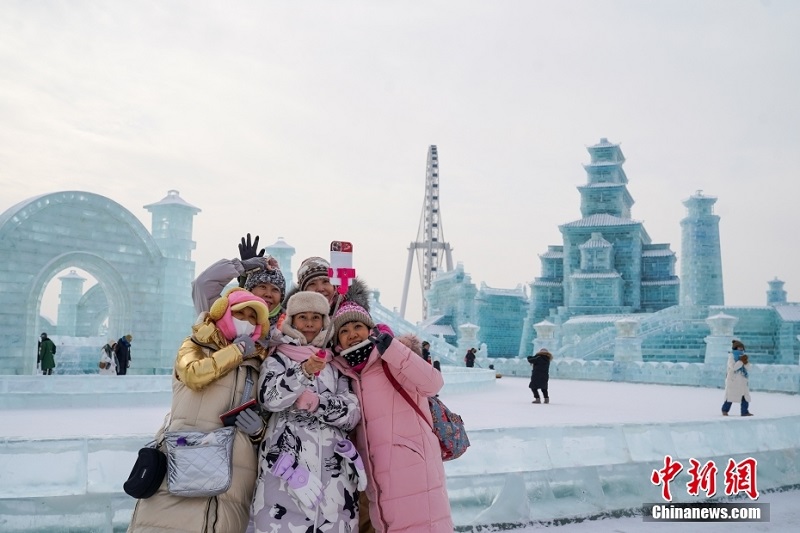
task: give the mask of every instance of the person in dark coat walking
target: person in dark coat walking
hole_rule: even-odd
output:
[[[529,387],[533,393],[534,399],[531,403],[538,404],[542,403],[539,394],[541,389],[545,404],[549,404],[548,384],[549,378],[549,367],[552,359],[552,355],[547,349],[542,348],[533,356],[529,356],[527,359],[532,366],[532,372]]]
[[[131,347],[132,335],[128,334],[120,338],[116,344],[115,351],[117,358],[118,366],[117,375],[126,375],[131,359]]]
[[[427,341],[423,341],[425,342],[422,342],[421,354],[424,360],[430,364],[432,363],[432,359],[430,351],[430,343]]]
[[[467,352],[464,359],[466,367],[470,368],[474,367],[476,358],[476,348],[470,348]]]
[[[55,364],[54,356],[56,352],[56,344],[48,337],[46,332],[42,332],[40,338],[38,345],[37,360],[39,364],[43,375],[52,375]]]

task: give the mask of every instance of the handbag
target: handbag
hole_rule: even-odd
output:
[[[173,431],[164,433],[164,442],[166,446],[167,478],[167,489],[170,494],[185,497],[211,497],[226,492],[230,487],[232,479],[232,452],[236,426],[227,426],[209,432],[197,431]],[[248,366],[241,404],[245,402],[251,394],[254,383],[251,370]]]
[[[399,383],[389,370],[388,365],[385,361],[381,361],[384,372],[393,386],[398,392],[431,428],[440,445],[442,461],[449,461],[457,458],[465,453],[470,444],[462,418],[458,414],[451,412],[437,396],[428,398],[430,412],[433,423],[428,423],[428,420],[416,402],[412,399],[408,393]]]
[[[151,497],[158,489],[162,483],[167,470],[166,458],[165,454],[158,449],[155,441],[153,441],[146,446],[140,449],[138,453],[137,459],[127,480],[123,485],[124,492],[129,495],[135,498],[145,499]]]
[[[110,362],[108,362],[100,361],[98,365],[100,369],[108,369],[110,366]]]
[[[194,431],[182,431],[166,432],[164,436],[167,452],[167,488],[172,495],[187,497],[210,497],[226,492],[231,486],[232,455],[235,427],[224,427],[210,432]]]

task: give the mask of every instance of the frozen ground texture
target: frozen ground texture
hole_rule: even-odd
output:
[[[722,390],[687,387],[583,381],[551,380],[551,405],[532,405],[526,379],[506,377],[474,394],[443,393],[442,397],[451,409],[464,417],[473,445],[461,459],[445,464],[456,524],[538,521],[564,517],[591,516],[659,501],[660,489],[649,482],[651,470],[663,467],[663,458],[667,453],[687,464],[691,456],[703,462],[713,459],[719,465],[750,456],[757,457],[759,490],[800,484],[797,448],[800,444],[800,396],[777,393],[753,393],[753,418],[720,417]],[[98,407],[67,407],[56,381],[44,383],[50,388],[50,408],[6,408],[0,411],[0,531],[57,531],[68,526],[104,531],[123,527],[134,503],[119,490],[129,471],[137,449],[153,435],[168,410],[169,398],[159,382],[134,379],[85,376],[98,388],[127,385],[112,404],[113,395],[98,394]],[[689,477],[683,474],[672,484],[676,501],[689,501],[684,486]],[[645,527],[669,528],[680,524],[645,524],[635,518],[629,519],[630,531],[646,531]],[[613,520],[568,526],[617,529]],[[799,528],[795,514],[786,518]],[[501,490],[507,495],[494,502]]]

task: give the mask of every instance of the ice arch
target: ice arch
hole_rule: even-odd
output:
[[[116,337],[131,332],[137,340],[137,351],[145,355],[138,366],[143,372],[158,372],[165,364],[163,318],[165,303],[163,294],[166,260],[157,242],[138,219],[125,208],[111,199],[93,193],[78,191],[65,191],[33,197],[10,208],[0,216],[0,332],[0,374],[31,374],[35,368],[38,312],[47,283],[58,272],[72,266],[81,268],[96,278],[107,300],[109,319],[109,336]],[[174,345],[170,350],[174,357]]]

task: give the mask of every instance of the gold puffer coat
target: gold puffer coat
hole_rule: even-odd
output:
[[[203,314],[193,328],[193,335],[183,342],[178,352],[174,368],[171,416],[168,431],[185,430],[210,431],[222,427],[219,415],[241,403],[247,375],[247,367],[251,369],[254,385],[248,399],[255,398],[261,362],[267,354],[258,346],[258,356],[244,361],[238,347],[225,340],[207,314]],[[137,501],[128,533],[173,533],[180,532],[201,533],[212,532],[237,533],[246,531],[258,467],[256,447],[245,433],[236,431],[233,447],[233,470],[231,487],[227,492],[212,498],[188,498],[173,496],[167,492],[166,478],[156,494],[147,499]],[[155,436],[160,440],[163,429]]]

